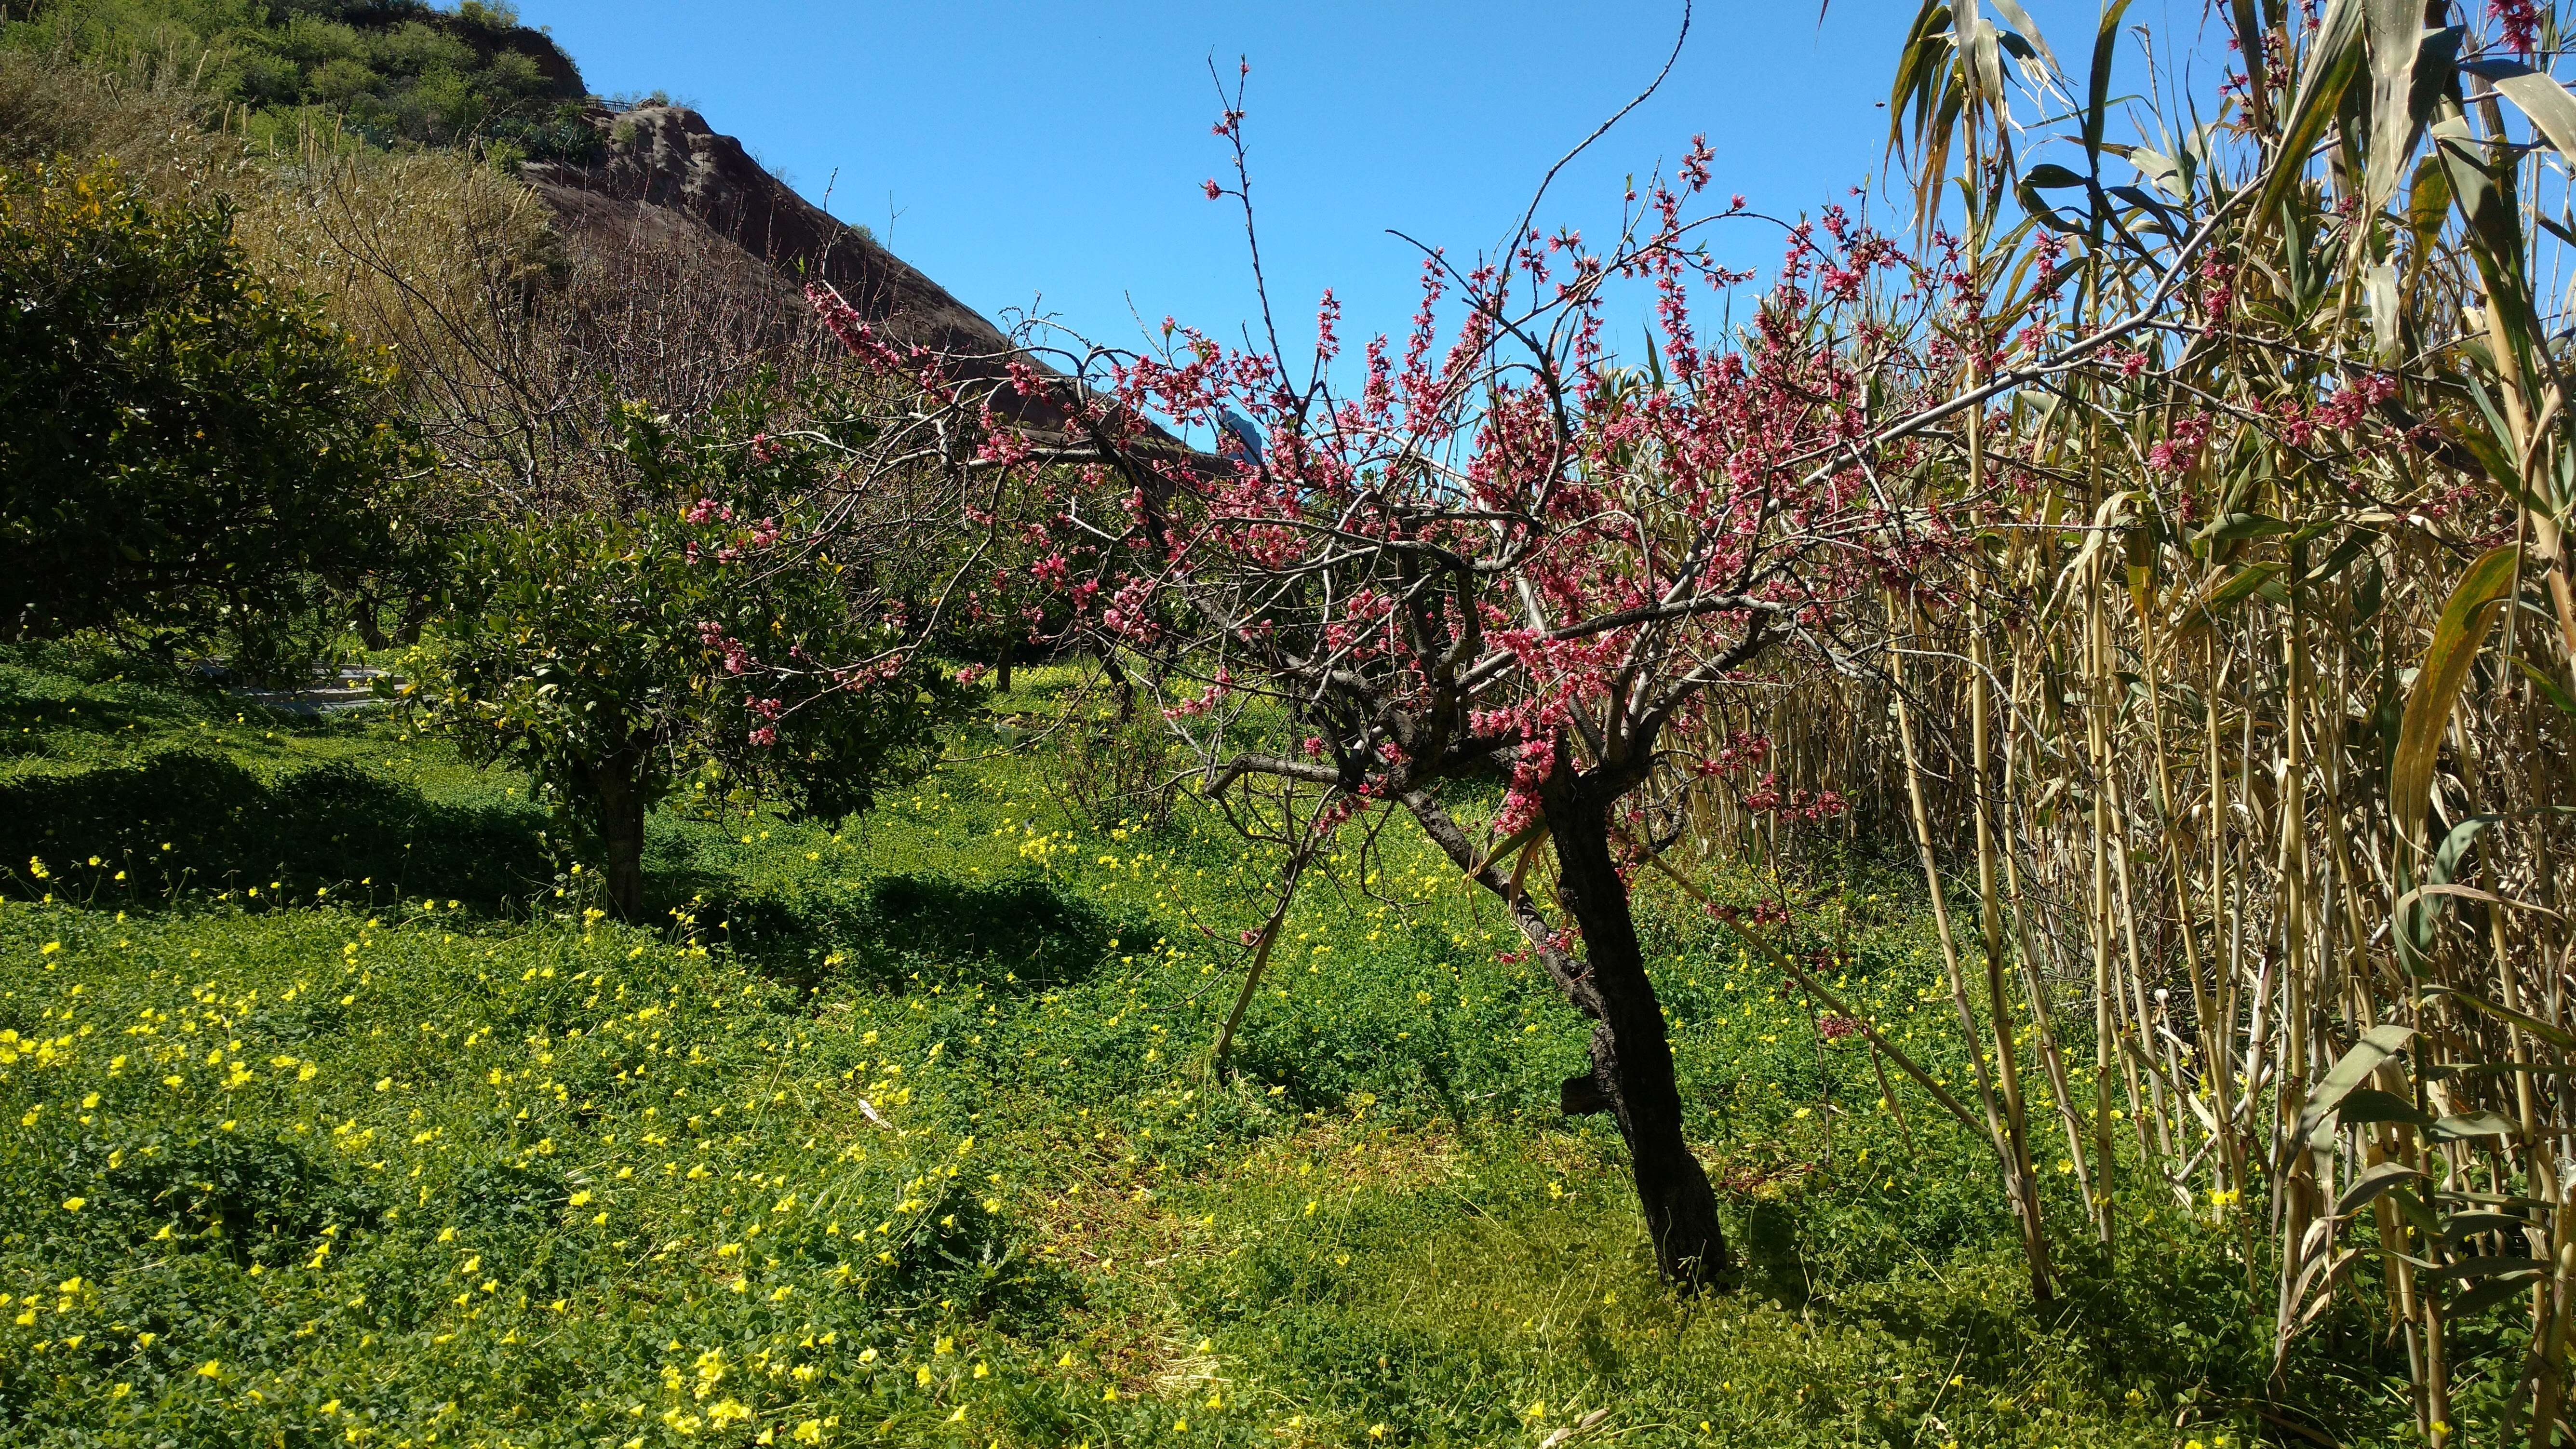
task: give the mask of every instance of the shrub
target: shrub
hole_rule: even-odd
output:
[[[164,652],[228,641],[247,672],[272,676],[318,649],[330,587],[396,562],[402,553],[395,480],[414,459],[408,436],[377,409],[378,380],[300,297],[270,293],[245,268],[224,207],[154,206],[106,165],[80,173],[53,165],[0,174],[0,417],[0,597],[0,616],[24,636],[108,629]]]
[[[1127,820],[1157,829],[1169,820],[1175,794],[1176,750],[1169,733],[1160,720],[1122,722],[1070,720],[1050,741],[1043,774],[1050,793],[1070,815],[1107,827]]]

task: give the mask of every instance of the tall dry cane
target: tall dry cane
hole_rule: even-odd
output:
[[[2084,1127],[2065,1066],[2043,960],[2026,900],[2016,851],[2008,849],[2001,853],[2026,1003],[2031,1014],[2035,1056],[2044,1071],[2067,1137],[2069,1154],[2088,1202],[2095,1198],[2096,1171],[2088,1160]],[[2003,802],[2007,810],[2016,798],[2017,766],[2029,751],[2021,748],[2023,729],[2007,728],[2004,741]],[[2027,679],[2023,651],[2016,649],[2011,694],[2016,719],[2024,717]]]
[[[2053,1298],[2053,1272],[2025,1136],[2016,1119],[2008,1125],[1979,1043],[1981,1036],[1945,898],[1923,787],[1924,775],[1915,743],[1906,691],[1902,643],[1914,631],[1899,627],[1899,607],[1892,591],[1888,596],[1890,672],[1911,815],[1954,1006],[1970,1048],[1969,1065],[1991,1142],[1997,1151],[2029,1269],[2034,1298],[2045,1303]],[[1995,1028],[2003,1044],[2000,1061],[2012,1061],[2009,1015],[1999,1012]],[[1990,983],[2000,1004],[2000,982],[1990,970]]]
[[[2098,584],[2088,571],[2084,592],[2087,693],[2085,723],[2089,760],[2094,776],[2091,853],[2091,919],[2096,1045],[2094,1093],[2095,1149],[2102,1185],[2094,1211],[2100,1237],[2106,1245],[2113,1240],[2112,1168],[2113,1160],[2112,1104],[2110,1099],[2115,1033],[2113,1014],[2118,993],[2113,980],[2112,935],[2109,858],[2112,829],[2110,780],[2113,770],[2104,715],[2112,701],[2103,686],[2107,671]]]
[[[2131,566],[2130,594],[2139,634],[2139,650],[2148,710],[2147,725],[2165,866],[2203,1061],[2202,1077],[2211,1095],[2212,1133],[2212,1178],[2221,1192],[2235,1189],[2241,1181],[2223,1040],[2223,1024],[2201,959],[2197,916],[2190,903],[2190,875],[2185,866],[2183,827],[2163,713],[2165,647],[2158,637],[2151,563],[2146,567]],[[2191,1192],[2187,1181],[2177,1185],[2186,1196]]]
[[[2050,1295],[2050,1271],[2036,1175],[2029,1152],[2026,1108],[2019,1079],[2018,1054],[2005,978],[2003,927],[1996,868],[1997,794],[1993,766],[1993,664],[1984,614],[1984,570],[1971,570],[1971,781],[1985,975],[2008,1163],[2024,1224],[2025,1249],[2031,1258],[2034,1297],[2045,1301]],[[1983,497],[1987,482],[1986,408],[1981,404],[1968,409],[1964,419],[1969,497]],[[1985,237],[1983,216],[1970,216],[1971,257],[1981,259]],[[1972,349],[1965,380],[1972,388],[1983,380],[1984,364],[1981,347]],[[1980,141],[1972,129],[1969,144],[1971,173],[1979,167]],[[1972,324],[1972,334],[1982,335],[1982,320]]]

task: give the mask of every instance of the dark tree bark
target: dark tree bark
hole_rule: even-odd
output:
[[[643,914],[643,876],[641,864],[646,809],[644,794],[628,766],[612,763],[592,767],[589,773],[599,812],[599,825],[605,853],[606,888],[610,910],[623,921],[639,921]]]
[[[1134,682],[1117,661],[1115,648],[1102,648],[1097,653],[1103,673],[1117,692],[1118,700],[1117,723],[1124,726],[1132,720],[1137,705],[1139,692]]]
[[[1690,1287],[1706,1286],[1729,1262],[1712,1186],[1684,1135],[1682,1107],[1661,1007],[1645,969],[1628,894],[1609,844],[1610,801],[1593,799],[1579,782],[1543,794],[1559,870],[1557,900],[1581,930],[1590,1003],[1597,1013],[1590,1047],[1591,1071],[1562,1084],[1562,1107],[1569,1114],[1612,1113],[1630,1152],[1635,1186],[1661,1271],[1672,1281]]]
[[[423,628],[435,612],[439,601],[435,594],[423,593],[414,596],[400,619],[393,636],[394,643],[407,648],[417,645]]]
[[[997,693],[1007,695],[1012,691],[1015,647],[1006,643],[1000,650],[996,668]]]
[[[371,592],[362,591],[357,595],[354,622],[363,643],[370,651],[383,651],[392,647],[393,639],[383,628],[381,616],[384,606]]]

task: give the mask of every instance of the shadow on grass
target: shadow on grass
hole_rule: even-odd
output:
[[[655,873],[655,896],[688,896],[699,928],[723,941],[771,976],[807,988],[830,978],[895,995],[921,984],[971,985],[1004,995],[1066,987],[1089,976],[1122,940],[1133,942],[1150,933],[1148,925],[1110,915],[1036,877],[970,884],[911,874],[882,877],[855,894],[794,890],[740,894],[737,881],[685,869]]]
[[[540,812],[529,808],[467,807],[430,801],[409,786],[346,764],[323,765],[269,781],[225,758],[180,749],[127,766],[97,768],[75,775],[29,777],[0,784],[0,858],[15,889],[143,907],[171,903],[190,890],[250,889],[305,895],[320,887],[360,896],[405,894],[457,899],[491,911],[525,899],[554,876]],[[34,878],[37,861],[48,875]]]

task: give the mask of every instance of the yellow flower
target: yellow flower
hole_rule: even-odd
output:
[[[219,1361],[209,1359],[197,1371],[199,1376],[211,1379],[219,1378],[221,1374],[221,1366]]]
[[[63,1203],[64,1209],[68,1211],[79,1211],[85,1206],[86,1198],[78,1196],[74,1196],[66,1199]]]
[[[807,1444],[819,1444],[823,1438],[822,1425],[820,1419],[808,1419],[798,1424],[791,1432],[790,1437],[793,1442]]]

